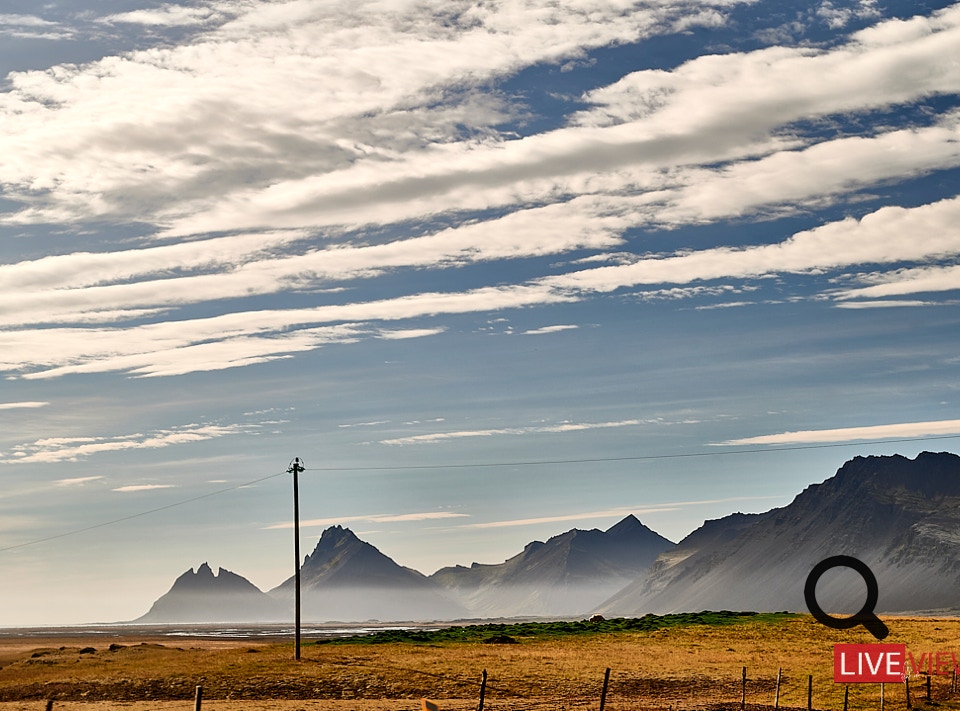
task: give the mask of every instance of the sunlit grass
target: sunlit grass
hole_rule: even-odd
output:
[[[747,669],[746,704],[773,706],[778,668],[783,670],[779,706],[806,708],[808,676],[813,678],[813,706],[818,709],[842,709],[844,687],[832,681],[832,648],[835,643],[868,643],[876,641],[864,630],[830,630],[804,615],[728,618],[717,624],[668,624],[644,631],[624,631],[624,624],[566,634],[547,628],[477,629],[406,642],[304,644],[301,662],[294,662],[292,645],[244,643],[224,648],[208,648],[185,640],[182,647],[132,644],[110,650],[105,644],[83,654],[79,647],[21,650],[0,655],[0,700],[49,698],[130,701],[192,698],[196,685],[203,685],[206,699],[380,699],[415,700],[421,697],[463,700],[447,708],[476,708],[482,671],[487,670],[486,709],[551,708],[598,707],[605,669],[611,668],[607,711],[647,708],[682,709],[720,704],[731,709],[740,708],[742,667]],[[892,632],[886,642],[903,643],[916,654],[940,651],[960,653],[960,619],[884,618]],[[850,709],[879,709],[879,685],[850,685]],[[957,706],[950,696],[951,676],[932,677],[933,698],[942,708]],[[885,685],[885,709],[905,709],[904,685]],[[912,677],[914,706],[921,706],[925,699],[925,676]],[[491,633],[510,634],[518,644],[488,644]]]

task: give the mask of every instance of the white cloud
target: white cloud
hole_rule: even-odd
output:
[[[559,324],[557,325],[547,326],[522,332],[520,335],[541,335],[555,333],[580,328],[576,325],[566,324]]]
[[[504,435],[521,435],[547,433],[559,433],[636,426],[646,424],[663,424],[661,419],[648,420],[632,419],[631,420],[591,423],[579,423],[567,422],[554,425],[532,426],[476,430],[468,430],[425,434],[381,440],[380,444],[393,445],[401,445],[431,443],[445,440]]]
[[[873,285],[840,291],[836,295],[838,299],[877,298],[915,294],[960,290],[960,264],[950,266],[934,266],[900,269],[884,273],[860,276],[860,280]],[[848,303],[841,306],[852,306],[852,303]]]
[[[669,71],[639,71],[581,97],[591,106],[564,128],[520,138],[499,136],[494,127],[510,109],[478,88],[487,79],[591,48],[676,30],[675,22],[722,23],[722,4],[677,3],[652,8],[628,3],[449,3],[439,24],[433,5],[385,1],[356,4],[297,2],[166,6],[139,19],[192,21],[205,13],[234,13],[234,19],[183,46],[139,52],[86,65],[11,74],[11,89],[0,96],[0,183],[6,197],[25,201],[10,223],[136,220],[158,233],[114,252],[77,252],[1,266],[0,369],[27,378],[116,371],[147,378],[266,363],[332,344],[371,338],[419,337],[441,332],[444,325],[386,329],[378,322],[576,301],[618,289],[939,259],[958,254],[956,198],[915,208],[892,207],[794,235],[778,244],[661,255],[458,293],[425,293],[305,309],[241,311],[228,301],[292,291],[316,296],[399,270],[442,269],[572,252],[622,250],[628,231],[776,215],[829,204],[869,185],[960,166],[960,112],[947,113],[928,126],[831,139],[803,137],[795,123],[841,112],[865,112],[960,89],[960,65],[942,60],[960,43],[960,5],[912,20],[885,21],[827,50],[784,47],[700,57]],[[944,267],[925,266],[829,295],[842,301],[948,289],[953,274]],[[444,213],[451,227],[382,243],[362,242],[347,230],[431,218]],[[187,306],[214,303],[224,317],[188,318]],[[699,287],[650,290],[649,296],[693,296]],[[930,240],[896,239],[901,228],[921,230]],[[850,12],[872,13],[869,2]]]
[[[469,514],[450,512],[435,512],[421,512],[402,514],[369,514],[305,520],[300,522],[300,527],[324,527],[355,522],[384,523],[432,521],[469,517]],[[267,530],[282,529],[293,529],[293,521],[274,524],[266,527]]]
[[[160,8],[149,10],[137,10],[101,17],[101,22],[112,24],[136,24],[150,26],[185,26],[200,25],[223,16],[211,7],[188,7],[177,5],[167,5]]]
[[[57,480],[54,482],[56,486],[61,487],[81,486],[87,483],[106,479],[105,476],[100,475],[98,476],[90,476],[70,478]]]
[[[176,488],[176,485],[162,484],[145,484],[141,485],[128,485],[112,489],[113,492],[128,493]]]
[[[591,294],[642,285],[675,284],[841,268],[853,265],[929,260],[960,253],[960,235],[952,228],[960,218],[960,197],[912,208],[884,207],[859,219],[846,219],[796,234],[781,243],[742,248],[725,247],[585,269],[520,285],[458,293],[424,293],[391,299],[298,309],[251,312],[122,328],[53,328],[0,331],[0,368],[13,373],[31,364],[25,378],[50,378],[67,374],[118,371],[152,377],[237,367],[274,360],[327,345],[383,335],[383,329],[371,327],[370,321],[386,321],[577,301]],[[922,290],[955,288],[955,268],[934,268],[920,272],[902,272],[898,282],[835,293],[839,299]],[[902,240],[904,233],[928,235],[924,240]],[[430,327],[425,332],[414,328],[413,335],[427,335],[442,327]]]
[[[960,234],[953,227],[960,218],[960,198],[953,198],[914,208],[884,207],[859,219],[850,218],[798,233],[780,243],[740,248],[726,247],[702,250],[670,257],[641,259],[631,264],[600,267],[544,279],[542,283],[558,289],[604,292],[630,286],[667,283],[685,284],[693,281],[764,276],[770,274],[799,273],[859,264],[886,263],[931,259],[960,253]],[[905,240],[903,234],[924,234],[924,240]]]
[[[878,17],[879,13],[875,0],[860,0],[856,5],[847,7],[839,7],[829,0],[823,0],[816,9],[816,15],[827,23],[830,28],[837,29],[846,26],[851,20]]]
[[[582,520],[594,520],[598,518],[622,518],[631,514],[640,515],[655,513],[670,512],[693,506],[707,505],[748,501],[769,500],[778,497],[768,496],[754,496],[690,501],[670,502],[661,504],[630,507],[620,507],[598,511],[573,513],[569,514],[487,522],[466,524],[459,526],[459,528],[485,529],[536,525],[540,524]]]
[[[431,336],[443,333],[445,329],[441,328],[423,328],[421,329],[382,330],[381,330],[377,337],[387,340],[401,340]]]
[[[27,401],[23,402],[18,402],[0,403],[0,410],[23,409],[33,409],[45,407],[49,405],[49,402],[35,401]]]
[[[859,302],[840,302],[835,305],[839,308],[856,310],[861,309],[884,308],[913,307],[935,306],[946,305],[955,305],[957,302],[937,302],[903,299],[905,300],[890,300]]]
[[[879,440],[895,438],[912,438],[960,435],[960,420],[940,420],[942,421],[918,422],[819,430],[798,431],[730,440],[721,444],[725,445],[790,444],[809,444],[854,441]]]
[[[47,463],[74,461],[101,453],[143,449],[156,449],[208,440],[236,434],[254,434],[259,428],[254,424],[221,425],[209,424],[190,424],[152,432],[113,436],[63,437],[42,438],[30,443],[16,445],[7,452],[0,453],[0,464]]]
[[[366,155],[381,164],[396,157],[395,147],[455,139],[464,124],[483,130],[499,112],[478,105],[479,94],[460,90],[524,66],[581,54],[586,49],[668,30],[670,17],[690,14],[687,1],[648,9],[628,2],[552,5],[546,2],[507,2],[492,6],[446,1],[442,3],[327,3],[301,2],[232,4],[237,18],[181,47],[161,48],[105,59],[83,67],[57,67],[48,72],[12,73],[12,91],[0,98],[1,135],[16,141],[16,152],[0,138],[0,150],[12,156],[0,166],[6,197],[22,197],[28,207],[15,218],[21,222],[66,222],[93,217],[123,217],[165,223],[221,202],[255,183],[265,186],[336,170]],[[194,22],[205,10],[169,7],[125,14],[118,19],[165,24]],[[445,86],[465,99],[476,111],[431,110]],[[285,189],[267,191],[270,201]]]
[[[54,26],[56,23],[44,19],[36,16],[30,15],[6,14],[0,14],[0,26],[46,27]]]

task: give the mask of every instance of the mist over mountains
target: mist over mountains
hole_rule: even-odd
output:
[[[447,567],[435,572],[431,578],[457,596],[475,615],[488,617],[535,616],[551,615],[568,616],[583,614],[634,580],[648,569],[660,553],[673,548],[675,544],[646,527],[631,514],[606,531],[573,529],[543,542],[535,541],[527,545],[522,552],[500,564]]]
[[[455,619],[469,615],[468,610],[422,573],[399,565],[372,545],[361,540],[350,529],[334,526],[324,531],[313,553],[307,556],[301,568],[302,614],[307,618],[321,620],[412,620]],[[293,604],[295,578],[291,577],[269,592],[271,596]]]
[[[704,609],[805,610],[802,586],[813,565],[830,556],[844,554],[859,558],[872,569],[879,582],[879,613],[960,608],[960,457],[947,453],[921,453],[914,461],[901,456],[853,458],[826,482],[809,486],[787,506],[752,516],[737,514],[704,524],[656,561],[650,573],[627,586],[600,607],[608,613],[625,615]],[[830,601],[835,612],[855,613],[863,602],[865,589],[856,573],[824,575],[817,587],[818,599]],[[852,584],[859,592],[848,594]]]
[[[326,529],[301,569],[304,618],[316,621],[427,620],[529,616],[573,617],[598,612],[625,616],[710,609],[806,610],[802,592],[806,576],[816,563],[831,555],[846,554],[862,559],[874,572],[880,585],[879,612],[960,610],[960,457],[952,453],[924,453],[911,460],[901,456],[853,458],[823,483],[808,486],[789,505],[759,514],[736,513],[706,523],[675,545],[630,515],[606,531],[573,529],[542,542],[534,541],[504,563],[446,567],[429,576],[402,566],[340,525]],[[265,594],[241,576],[222,569],[216,577],[207,564],[183,574],[138,622],[282,622],[292,618],[293,576]],[[817,590],[821,605],[836,612],[855,612],[863,602],[862,583],[855,573],[839,570],[823,576]]]
[[[245,578],[221,568],[215,576],[208,563],[203,563],[196,571],[188,570],[176,579],[170,591],[159,598],[145,615],[137,619],[136,623],[154,623],[173,622],[206,623],[247,621],[277,621],[289,618],[286,607],[282,602],[266,594]]]

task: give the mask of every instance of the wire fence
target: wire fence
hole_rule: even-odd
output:
[[[397,670],[380,669],[385,675],[360,673],[306,675],[293,679],[250,678],[247,683],[219,684],[215,682],[195,686],[184,678],[164,688],[131,685],[118,697],[114,688],[106,700],[127,703],[134,701],[170,699],[193,700],[195,711],[202,711],[203,700],[311,700],[322,709],[324,701],[392,700],[392,708],[456,711],[764,711],[779,709],[786,711],[896,711],[960,705],[955,670],[952,675],[916,674],[897,684],[836,684],[830,675],[792,674],[781,668],[750,672],[745,666],[738,678],[716,678],[708,676],[677,678],[644,676],[631,671],[611,669],[598,670],[595,680],[533,677],[503,678],[482,670],[473,678],[432,673],[417,669],[401,670],[419,677],[412,694],[409,685],[393,686],[384,679],[395,678]],[[89,689],[70,692],[63,688],[61,693],[45,700],[46,711],[52,711],[60,701],[105,700]],[[47,693],[58,689],[47,687]]]

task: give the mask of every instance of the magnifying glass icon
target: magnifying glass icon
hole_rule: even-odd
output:
[[[804,596],[807,607],[814,618],[823,625],[835,629],[847,629],[862,625],[880,641],[890,634],[888,628],[874,613],[879,593],[877,580],[870,568],[861,561],[850,556],[839,555],[830,557],[815,565],[807,577],[804,589]],[[836,567],[845,567],[855,570],[863,579],[867,588],[867,599],[859,612],[849,617],[833,617],[822,610],[816,598],[816,585],[822,575],[827,571]]]

